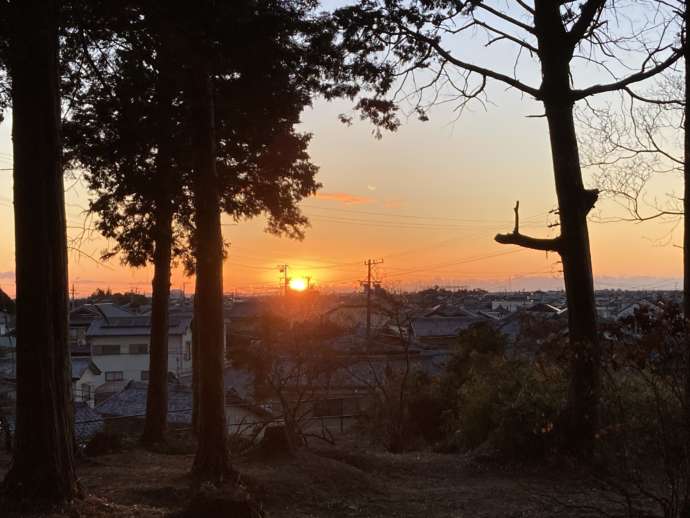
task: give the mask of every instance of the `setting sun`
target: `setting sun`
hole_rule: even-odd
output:
[[[308,283],[307,279],[303,278],[292,278],[289,282],[289,286],[291,290],[298,291],[303,291],[307,289],[308,287]]]

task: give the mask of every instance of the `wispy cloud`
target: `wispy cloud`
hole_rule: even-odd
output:
[[[13,271],[0,271],[0,279],[12,279],[12,281],[15,277],[15,272]]]
[[[373,198],[365,196],[361,196],[340,192],[336,192],[330,193],[322,192],[316,194],[316,198],[321,200],[338,202],[349,205],[361,205],[370,204],[375,201]]]

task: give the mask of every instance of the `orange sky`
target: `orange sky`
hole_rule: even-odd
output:
[[[477,286],[494,289],[560,286],[558,257],[493,243],[495,232],[512,230],[512,206],[520,199],[522,230],[544,237],[555,233],[546,226],[555,219],[547,213],[556,206],[545,120],[525,116],[539,111],[538,106],[520,99],[516,94],[495,89],[496,106],[466,112],[457,122],[451,108],[434,110],[430,122],[406,121],[399,131],[376,141],[368,124],[359,122],[348,128],[337,121],[337,115],[350,109],[348,104],[319,102],[304,114],[304,130],[314,133],[311,155],[320,168],[319,179],[324,185],[320,194],[301,204],[312,224],[304,241],[297,242],[265,235],[262,220],[224,226],[225,239],[233,243],[224,269],[225,291],[259,292],[277,289],[280,275],[275,265],[287,263],[293,276],[309,275],[322,288],[353,289],[365,275],[364,259],[384,258],[374,275],[389,287],[406,288],[437,284]],[[671,244],[660,242],[673,230],[669,224],[594,223],[590,223],[595,274],[600,288],[619,286],[673,288],[681,275],[681,250],[671,245],[683,239],[680,231],[671,234]],[[149,291],[151,271],[122,268],[116,260],[103,265],[72,251],[69,275],[78,295],[87,295],[97,287]],[[0,287],[13,294],[14,258],[10,171],[0,171]],[[69,233],[75,235],[84,220],[79,208],[87,205],[88,194],[82,186],[66,180]],[[11,168],[10,116],[0,127],[0,168]],[[96,257],[106,244],[95,236],[82,242],[82,251]],[[193,291],[193,282],[176,270],[172,287]],[[621,214],[612,202],[599,203],[601,216]]]

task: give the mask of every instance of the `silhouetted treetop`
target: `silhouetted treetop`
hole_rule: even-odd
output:
[[[451,0],[364,0],[354,5],[337,10],[336,16],[344,30],[343,43],[354,56],[353,62],[369,71],[375,94],[360,99],[358,107],[363,115],[384,128],[394,129],[398,123],[394,111],[401,105],[409,106],[424,120],[428,108],[435,104],[454,104],[463,107],[472,99],[484,103],[487,82],[496,81],[539,100],[556,96],[562,101],[571,103],[595,94],[618,90],[625,90],[674,64],[679,58],[679,28],[673,7],[649,1],[631,5],[599,0],[553,2],[549,0],[515,0],[504,3],[481,0],[462,2]],[[582,86],[576,84],[579,75],[571,75],[568,94],[564,96],[561,88],[555,86],[542,69],[545,62],[560,63],[561,69],[576,66],[588,67],[591,71],[583,76],[602,81]],[[633,8],[637,16],[634,21],[626,16]],[[512,60],[505,60],[505,52],[512,53]]]

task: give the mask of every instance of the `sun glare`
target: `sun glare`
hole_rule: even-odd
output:
[[[289,282],[289,286],[291,290],[298,291],[303,291],[307,289],[308,285],[308,283],[306,279],[302,278],[292,278]]]

